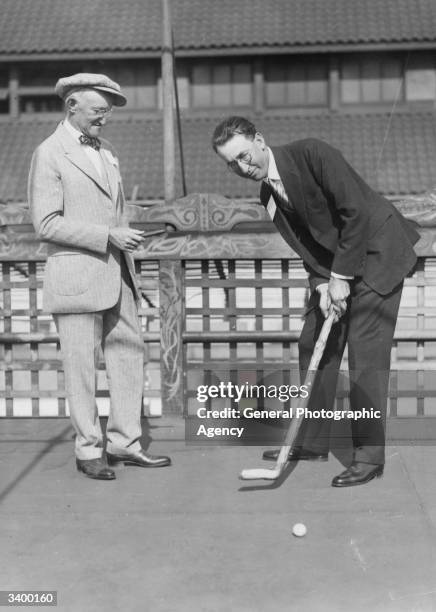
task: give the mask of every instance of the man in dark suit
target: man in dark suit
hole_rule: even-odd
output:
[[[316,340],[324,319],[333,308],[338,320],[333,326],[320,367],[309,408],[329,410],[333,407],[340,364],[347,341],[350,376],[350,407],[352,411],[371,410],[383,417],[351,420],[354,453],[351,465],[332,480],[332,486],[341,487],[363,484],[383,474],[385,455],[385,434],[384,419],[386,412],[391,348],[404,279],[417,261],[413,246],[419,237],[412,223],[403,218],[391,203],[372,190],[346,161],[338,150],[319,140],[312,138],[270,148],[251,122],[241,117],[230,117],[218,125],[213,134],[212,145],[219,157],[239,176],[261,182],[261,202],[267,209],[282,237],[302,259],[309,276],[311,295],[299,344],[300,370],[304,378]],[[331,421],[324,419],[305,421],[297,446],[290,454],[290,459],[327,460]],[[278,451],[265,451],[264,458],[275,459]]]

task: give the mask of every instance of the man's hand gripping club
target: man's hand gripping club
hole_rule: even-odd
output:
[[[317,287],[317,290],[319,294],[319,306],[325,318],[327,318],[332,309],[336,314],[336,321],[346,312],[347,306],[347,299],[350,293],[350,286],[347,280],[338,278],[332,276],[328,283],[322,284]]]

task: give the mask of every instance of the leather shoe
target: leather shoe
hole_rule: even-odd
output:
[[[104,480],[112,480],[116,478],[114,471],[108,467],[107,463],[101,458],[99,458],[88,460],[83,460],[76,458],[76,462],[77,470],[83,472],[87,477],[95,479]]]
[[[140,450],[119,455],[107,453],[107,457],[109,465],[115,465],[118,463],[123,463],[126,465],[144,467],[150,468],[163,467],[171,465],[171,459],[166,456],[156,456],[148,454],[142,448]]]
[[[288,461],[308,460],[309,461],[328,461],[328,453],[316,453],[316,452],[299,448],[300,449],[294,449],[290,451],[288,457]],[[278,458],[280,450],[268,450],[263,452],[263,459],[276,461]]]
[[[335,487],[341,487],[354,486],[364,484],[375,478],[380,478],[383,474],[384,468],[384,464],[370,464],[358,462],[353,462],[347,469],[333,479],[331,484]]]

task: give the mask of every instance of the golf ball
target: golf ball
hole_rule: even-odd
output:
[[[307,529],[305,525],[301,523],[296,523],[293,527],[292,532],[294,536],[301,537],[305,536],[307,532]]]

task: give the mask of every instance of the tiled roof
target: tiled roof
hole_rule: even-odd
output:
[[[374,188],[385,194],[403,194],[422,193],[436,184],[436,117],[433,112],[421,113],[396,113],[389,121],[389,114],[367,114],[294,116],[290,117],[263,117],[255,122],[270,144],[281,144],[308,136],[318,137],[339,148],[350,162]],[[114,118],[105,134],[118,151],[127,196],[130,197],[135,186],[139,199],[159,199],[163,196],[162,124],[159,120]],[[250,181],[241,179],[230,173],[211,149],[210,141],[217,119],[183,119],[182,130],[188,192],[215,192],[231,197],[258,197],[258,185]],[[54,130],[55,122],[21,121],[0,124],[0,202],[13,201],[25,201],[27,176],[32,150]],[[179,175],[177,196],[182,196],[181,181]]]
[[[416,42],[436,42],[436,2],[432,0],[236,0],[172,0],[172,8],[175,42],[178,50],[192,50],[230,48],[373,43]],[[125,51],[159,51],[161,47],[161,1],[155,0],[2,0],[0,15],[0,54]]]

